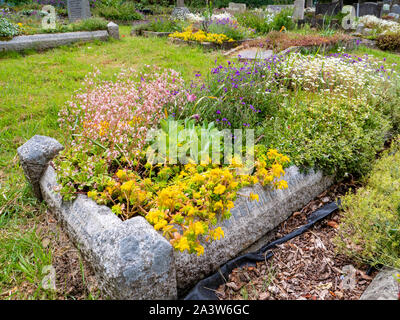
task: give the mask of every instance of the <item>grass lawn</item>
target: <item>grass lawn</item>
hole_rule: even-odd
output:
[[[200,47],[170,45],[167,39],[129,37],[130,27],[120,27],[121,41],[98,42],[72,45],[38,53],[33,51],[22,54],[14,53],[0,53],[0,221],[0,299],[14,299],[97,298],[96,292],[83,291],[78,293],[70,290],[67,285],[56,293],[41,288],[42,272],[43,267],[51,264],[63,254],[59,248],[63,240],[56,223],[47,216],[45,205],[36,201],[18,163],[16,149],[35,134],[47,135],[58,139],[62,142],[57,123],[58,111],[80,86],[85,76],[96,67],[102,72],[104,78],[110,79],[122,68],[140,68],[147,63],[174,69],[180,72],[186,80],[191,80],[196,72],[206,73],[214,64],[214,59],[225,60],[220,53],[203,51]],[[385,58],[391,63],[397,63],[400,56],[366,48],[358,48],[354,53],[361,55],[366,53],[375,55],[379,58]],[[77,255],[74,260],[82,274],[75,275],[81,278],[81,283],[85,283],[85,266]],[[400,64],[396,68],[400,72]]]
[[[146,64],[175,69],[181,73],[185,79],[192,79],[196,72],[206,73],[214,64],[215,59],[223,60],[222,54],[214,52],[205,52],[198,47],[170,45],[167,39],[157,38],[138,38],[129,36],[130,27],[120,27],[121,41],[98,42],[73,45],[38,53],[32,50],[23,54],[13,53],[1,53],[0,58],[0,232],[0,299],[19,298],[29,299],[46,298],[56,298],[55,294],[40,288],[42,267],[52,263],[54,249],[51,244],[43,244],[43,238],[49,237],[43,227],[47,219],[45,205],[38,203],[35,199],[19,165],[15,149],[36,134],[47,135],[60,139],[57,122],[58,112],[63,105],[80,86],[86,74],[97,68],[102,72],[104,78],[109,79],[122,68],[139,68]],[[51,236],[52,240],[58,241],[58,232],[54,231]],[[76,298],[66,293],[62,297]],[[89,292],[87,298],[91,297]]]

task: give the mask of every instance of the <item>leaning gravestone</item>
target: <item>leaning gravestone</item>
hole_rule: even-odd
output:
[[[320,15],[318,14],[334,16],[338,14],[342,9],[342,5],[340,1],[335,1],[337,2],[327,3],[316,3],[316,6],[315,15]]]
[[[303,20],[304,18],[304,10],[305,0],[295,0],[294,5],[294,10],[293,15],[292,17],[294,21]]]
[[[84,20],[90,18],[91,16],[89,1],[87,0],[67,0],[68,14],[69,21],[72,22],[79,20]]]
[[[373,15],[379,18],[381,17],[382,4],[380,4],[372,2],[366,2],[364,3],[360,3],[359,6],[359,17],[367,15]]]

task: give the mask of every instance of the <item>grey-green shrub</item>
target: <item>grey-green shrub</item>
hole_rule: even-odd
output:
[[[12,23],[5,18],[0,18],[0,38],[12,38],[20,33],[18,26]]]

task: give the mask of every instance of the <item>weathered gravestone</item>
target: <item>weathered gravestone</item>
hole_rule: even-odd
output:
[[[171,15],[176,18],[180,19],[184,19],[186,15],[190,13],[189,9],[186,6],[185,8],[184,0],[177,0],[177,4],[175,8],[173,10]]]
[[[382,9],[382,15],[386,15],[389,14],[390,10],[390,4],[384,3]]]
[[[238,3],[230,2],[229,5],[228,9],[231,11],[242,13],[246,11],[246,4],[244,3]]]
[[[72,22],[79,20],[84,20],[90,18],[91,16],[89,1],[87,0],[67,0],[68,14],[69,21]]]
[[[303,20],[304,18],[304,10],[305,0],[295,0],[294,4],[294,8],[293,17],[292,15],[293,20],[297,21],[298,20]]]
[[[316,3],[316,6],[315,15],[319,15],[320,14],[325,15],[329,15],[333,16],[338,14],[342,9],[342,5],[340,1],[335,1],[337,2],[327,3]]]
[[[400,14],[400,5],[396,4],[395,3],[392,7],[390,12],[392,13],[399,14]]]
[[[313,0],[306,0],[306,8],[310,8],[313,7]]]
[[[383,3],[377,4],[379,3],[370,2],[366,2],[364,3],[360,3],[359,5],[359,9],[358,13],[359,17],[367,15],[373,15],[379,18],[381,17],[381,12],[383,4]]]

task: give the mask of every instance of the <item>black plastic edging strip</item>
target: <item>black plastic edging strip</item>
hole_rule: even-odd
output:
[[[267,251],[293,238],[302,234],[319,221],[325,218],[339,208],[340,204],[340,199],[336,202],[332,202],[313,212],[308,218],[307,223],[294,231],[264,246],[257,251],[240,256],[233,259],[224,264],[216,273],[198,282],[196,285],[183,300],[218,300],[215,291],[221,284],[226,283],[230,273],[236,268],[247,266],[255,266],[257,262],[265,261],[273,256],[272,251]]]

